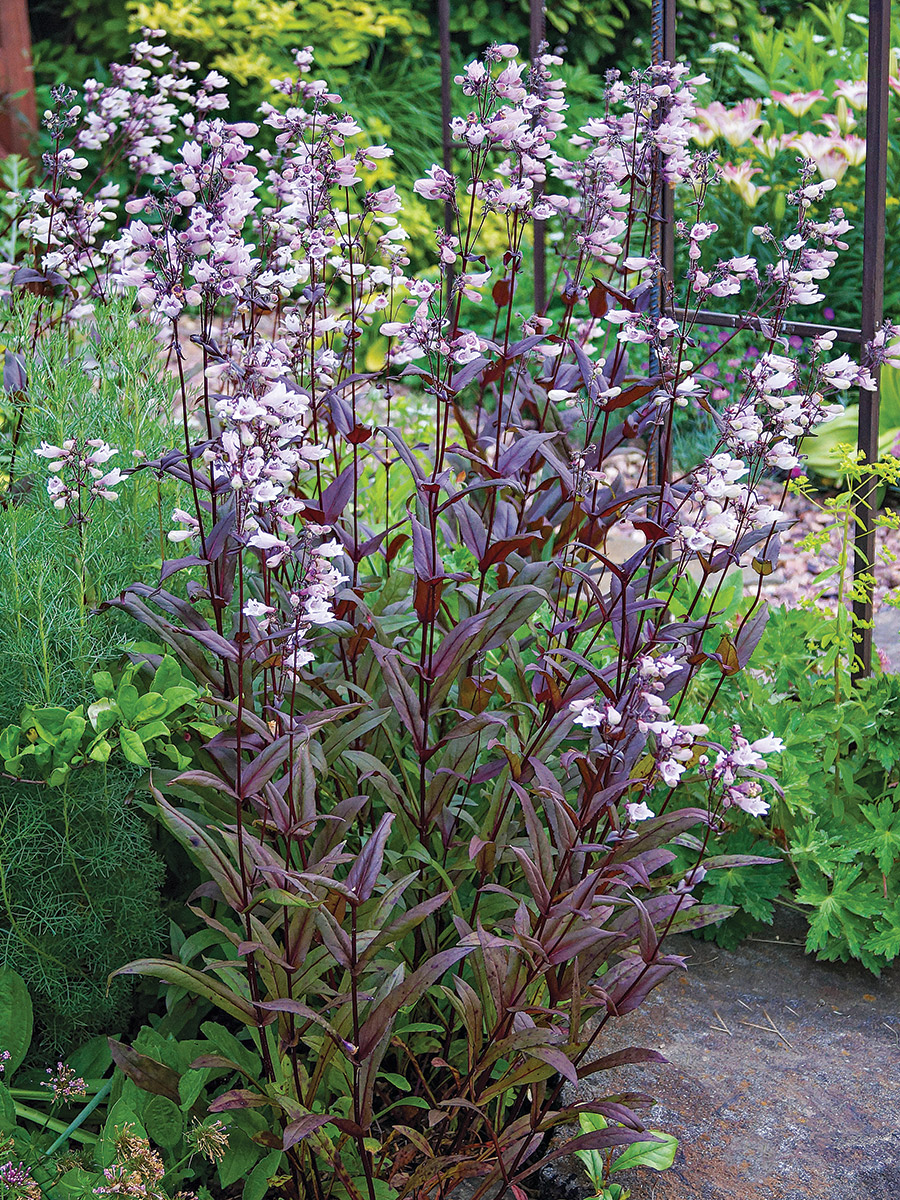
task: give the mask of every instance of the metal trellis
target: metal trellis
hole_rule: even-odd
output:
[[[810,337],[834,328],[839,343],[860,345],[870,342],[883,322],[886,185],[891,0],[868,0],[868,96],[867,100],[861,319],[859,327],[798,321],[783,322],[780,327],[783,334]],[[854,551],[854,579],[860,586],[873,570],[875,558],[875,480],[863,482],[856,497],[857,530]],[[674,214],[672,190],[654,180],[655,212],[659,214],[651,229],[651,245],[664,267],[664,279],[674,278]],[[653,65],[676,61],[676,0],[651,0],[651,41]],[[450,110],[450,0],[438,0],[442,72],[442,102],[444,166],[450,168],[449,116]],[[868,463],[878,459],[879,390],[860,393],[858,447]],[[872,588],[862,587],[865,598],[854,601],[854,613],[860,629],[855,675],[868,674],[871,668],[873,607]],[[534,255],[536,310],[542,312],[545,306],[545,250],[543,222],[535,222]],[[541,0],[530,0],[530,49],[533,57],[544,38],[545,7]],[[700,323],[734,328],[742,318],[712,310],[702,310],[695,315]],[[666,301],[662,285],[654,301],[662,308]],[[873,374],[878,384],[879,371],[873,366]],[[660,447],[657,452],[664,455],[669,449]],[[683,315],[676,306],[674,316]]]

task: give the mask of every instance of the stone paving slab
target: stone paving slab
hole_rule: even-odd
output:
[[[693,939],[673,939],[666,947],[691,956],[690,970],[664,983],[637,1012],[615,1022],[615,1045],[604,1039],[602,1053],[631,1043],[661,1050],[670,1065],[622,1068],[615,1083],[659,1098],[649,1123],[679,1136],[680,1148],[673,1170],[662,1174],[643,1169],[616,1178],[632,1188],[632,1200],[900,1200],[900,967],[891,968],[878,980],[856,965],[817,963],[802,950],[802,925],[784,925],[767,941],[748,942],[732,953]],[[611,1091],[609,1073],[602,1087]]]

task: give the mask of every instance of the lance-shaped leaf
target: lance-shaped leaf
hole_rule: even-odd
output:
[[[599,1072],[616,1068],[620,1066],[641,1063],[657,1063],[666,1064],[669,1060],[656,1051],[640,1047],[628,1047],[604,1056],[591,1062],[578,1065],[578,1078],[582,1079]]]
[[[253,758],[249,764],[245,765],[241,775],[240,793],[243,799],[260,792],[266,784],[289,758],[292,747],[292,740],[296,740],[293,734],[284,734],[272,742]]]
[[[373,642],[372,650],[381,668],[390,699],[400,716],[402,723],[412,737],[414,746],[418,754],[424,754],[426,746],[426,733],[418,698],[401,672],[398,652],[389,649]]]
[[[277,1102],[264,1094],[247,1089],[233,1089],[216,1098],[209,1104],[208,1111],[212,1113],[268,1106],[278,1107]]]
[[[333,1117],[329,1114],[309,1114],[291,1122],[285,1128],[282,1145],[284,1150],[289,1149],[324,1125],[333,1122]]]
[[[742,622],[734,639],[734,650],[739,668],[746,667],[764,632],[769,618],[769,610],[768,603],[764,602],[757,613],[749,620]]]
[[[256,1006],[267,1011],[281,1012],[296,1015],[314,1023],[326,1031],[333,1039],[346,1053],[353,1054],[356,1048],[342,1036],[327,1019],[300,1001],[290,998],[281,998],[261,1002]]]
[[[180,1104],[178,1073],[169,1067],[110,1037],[107,1040],[112,1054],[113,1060],[128,1078],[144,1091],[165,1097],[177,1104]]]
[[[355,893],[357,903],[363,903],[371,897],[383,864],[385,848],[395,816],[389,812],[383,816],[376,829],[364,844],[356,858],[345,881],[347,887]]]
[[[110,979],[120,975],[152,977],[182,988],[195,995],[205,999],[242,1024],[255,1027],[258,1023],[254,1007],[250,1001],[213,976],[172,960],[162,959],[138,959],[111,973]]]
[[[463,958],[472,952],[475,946],[455,946],[432,956],[379,1003],[367,1017],[360,1031],[359,1044],[359,1057],[364,1060],[371,1052],[401,1008],[420,999],[426,990],[439,980],[442,975]]]
[[[222,848],[207,831],[182,812],[171,805],[156,788],[151,785],[151,789],[159,809],[162,822],[218,885],[226,902],[235,910],[243,908],[243,890],[240,875]],[[222,789],[223,785],[212,776],[212,780]]]
[[[448,890],[433,896],[409,909],[380,931],[359,957],[358,963],[361,967],[371,960],[377,952],[387,946],[394,946],[406,935],[444,905],[451,894]]]
[[[619,1146],[628,1146],[638,1142],[643,1143],[659,1144],[660,1140],[646,1133],[613,1127],[609,1127],[603,1130],[594,1131],[580,1135],[566,1142],[553,1151],[511,1178],[510,1182],[516,1183],[522,1181],[552,1162],[582,1150],[608,1149]]]

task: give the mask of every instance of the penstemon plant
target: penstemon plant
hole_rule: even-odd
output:
[[[815,303],[846,226],[840,209],[813,215],[831,187],[803,165],[790,237],[758,231],[776,265],[760,270],[751,254],[709,263],[703,205],[716,173],[710,155],[688,153],[695,84],[683,65],[609,77],[604,109],[570,136],[555,55],[521,63],[514,46],[493,46],[458,77],[469,113],[453,119],[458,172],[434,166],[413,190],[436,204],[435,267],[412,277],[397,190],[376,184],[388,147],[371,145],[300,51],[297,78],[278,81],[258,125],[228,123],[219,77],[199,80],[150,33],[108,85],[89,84],[82,108],[63,90],[48,118],[56,144],[21,228],[33,238],[34,265],[10,270],[10,305],[21,286],[44,291],[32,334],[132,288],[144,320],[155,321],[179,382],[183,445],[127,471],[131,488],[167,475],[183,489],[168,540],[184,552],[106,603],[142,621],[207,691],[221,726],[187,771],[152,774],[159,819],[209,876],[191,907],[218,939],[205,971],[175,957],[139,960],[121,970],[166,981],[219,1009],[254,1047],[256,1070],[219,1054],[194,1064],[241,1077],[211,1103],[211,1113],[265,1113],[259,1169],[299,1198],[443,1196],[473,1175],[477,1200],[497,1183],[513,1189],[564,1154],[657,1143],[638,1115],[649,1098],[621,1091],[577,1101],[565,1086],[659,1054],[639,1047],[603,1052],[608,1023],[636,1008],[684,959],[664,949],[665,936],[719,920],[729,909],[696,903],[691,888],[719,861],[706,858],[707,837],[728,807],[766,812],[766,759],[782,742],[708,727],[717,688],[699,722],[678,717],[700,672],[721,681],[745,667],[766,625],[761,593],[785,518],[757,492],[763,473],[797,465],[800,440],[835,411],[834,391],[873,384],[868,366],[831,361],[831,337],[819,338],[806,361],[790,357],[779,327],[791,305]],[[737,295],[763,350],[722,413],[708,403],[693,342],[695,314],[713,297]],[[719,431],[714,453],[695,472],[629,480],[609,466],[612,453],[652,434],[668,447],[674,411],[695,398]],[[688,270],[670,279],[648,249],[660,186],[678,187]],[[716,606],[728,570],[753,555],[760,591],[737,627],[725,627]],[[537,313],[529,303],[533,222],[546,222],[556,255],[551,304]],[[432,412],[428,438],[405,437],[405,414],[421,403]],[[701,784],[706,804],[676,809],[671,800],[685,780]],[[623,527],[639,535],[625,561],[609,547]],[[553,1137],[588,1113],[600,1117],[582,1134]],[[690,868],[672,872],[674,842],[692,853]],[[872,361],[890,357],[895,331],[889,328]],[[124,205],[107,177],[129,175]]]

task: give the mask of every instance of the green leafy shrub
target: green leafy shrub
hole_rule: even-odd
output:
[[[728,681],[718,692],[713,710],[729,714],[751,735],[768,729],[783,739],[786,749],[773,773],[781,789],[765,824],[733,814],[716,843],[716,853],[742,855],[781,854],[782,863],[750,869],[737,863],[722,867],[701,886],[704,901],[736,906],[735,916],[705,935],[728,947],[773,923],[776,904],[786,904],[803,913],[809,923],[806,950],[829,962],[856,959],[876,974],[900,955],[900,738],[900,675],[880,674],[849,684],[844,658],[847,634],[816,610],[775,609],[752,663],[739,687]]]

